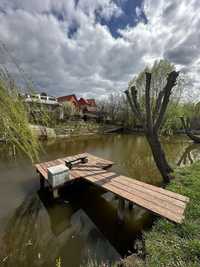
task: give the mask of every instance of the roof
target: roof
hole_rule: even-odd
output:
[[[78,104],[78,101],[75,94],[71,94],[73,95],[62,96],[57,98],[58,100],[58,102],[70,101],[73,100]]]
[[[78,100],[75,94],[70,95],[65,96],[57,97],[58,102],[72,101],[76,103],[75,104],[79,106],[84,105],[89,106],[96,107],[96,104],[95,99],[87,99],[81,98]]]
[[[80,106],[81,105],[88,105],[88,103],[86,99],[82,98],[81,98],[78,100]]]

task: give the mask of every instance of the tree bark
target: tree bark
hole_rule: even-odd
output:
[[[171,173],[173,172],[173,170],[169,165],[166,159],[165,154],[163,150],[160,142],[157,133],[153,133],[149,134],[150,133],[145,133],[146,137],[152,152],[155,163],[161,174],[165,183],[169,183],[170,181],[173,177]]]

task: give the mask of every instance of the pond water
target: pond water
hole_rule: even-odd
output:
[[[2,144],[0,157],[0,265],[9,267],[16,266],[65,266],[70,267],[87,266],[91,259],[95,259],[97,265],[102,262],[111,263],[136,250],[135,240],[140,239],[142,230],[149,230],[155,217],[147,211],[134,205],[131,211],[127,209],[125,222],[122,226],[117,223],[116,213],[117,201],[116,197],[97,188],[84,182],[77,182],[63,191],[62,198],[54,203],[47,192],[39,192],[39,179],[31,163],[21,156],[14,160]],[[79,137],[62,140],[53,140],[42,143],[43,149],[40,159],[45,161],[86,151],[95,155],[111,160],[116,163],[112,168],[115,172],[123,174],[133,178],[157,185],[161,185],[161,178],[156,168],[152,158],[151,152],[145,139],[142,135],[113,134],[101,136]],[[173,166],[190,164],[200,158],[200,146],[192,144],[186,137],[179,137],[163,138],[162,142],[169,161]]]

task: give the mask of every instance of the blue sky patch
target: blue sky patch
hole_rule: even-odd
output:
[[[68,36],[69,38],[73,38],[73,36],[78,30],[79,25],[74,21],[73,24],[71,24],[68,30]]]
[[[118,0],[114,1],[117,5],[121,7],[123,14],[118,17],[114,17],[114,16],[108,21],[103,18],[99,15],[98,10],[96,13],[96,20],[103,25],[106,25],[109,29],[112,35],[112,36],[116,38],[120,36],[119,32],[117,31],[120,29],[124,29],[129,26],[130,27],[135,27],[138,22],[142,20],[143,22],[147,23],[147,19],[145,15],[142,7],[143,3],[143,1],[139,0],[131,0],[117,1]],[[140,10],[140,15],[139,18],[136,12],[136,8]]]
[[[136,26],[139,21],[144,21],[142,22],[147,23],[147,19],[144,13],[143,8],[143,0],[113,0],[113,1],[117,6],[121,8],[123,13],[119,16],[118,17],[112,16],[110,20],[104,19],[101,15],[101,10],[96,10],[95,14],[96,16],[96,22],[97,22],[103,25],[106,25],[114,38],[120,37],[119,30],[120,29],[124,29],[127,27],[132,27]],[[73,38],[73,36],[77,31],[79,26],[78,24],[74,22],[70,27],[68,31],[68,34],[69,38]],[[80,0],[74,0],[75,2],[75,6],[76,8]],[[62,17],[58,18],[58,14],[54,14],[58,19],[62,20]],[[139,17],[138,14],[138,9],[139,11]]]

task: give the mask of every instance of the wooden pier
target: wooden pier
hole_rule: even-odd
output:
[[[186,206],[189,201],[189,198],[162,188],[151,185],[131,178],[108,171],[107,169],[113,165],[113,162],[86,153],[70,157],[61,158],[53,161],[46,162],[35,165],[37,171],[40,175],[41,183],[43,185],[46,179],[48,182],[47,168],[61,164],[65,164],[68,161],[73,161],[82,157],[87,157],[88,162],[75,164],[69,171],[70,175],[69,181],[81,178],[86,180],[102,188],[115,194],[119,197],[119,216],[123,218],[124,201],[128,201],[130,208],[132,203],[136,204],[170,220],[177,223],[182,223],[184,219],[184,213]]]

